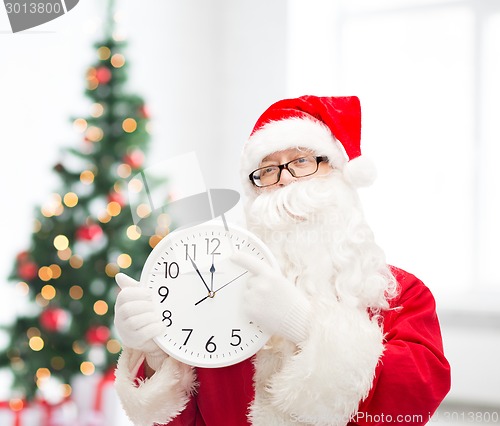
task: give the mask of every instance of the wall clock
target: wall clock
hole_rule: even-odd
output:
[[[210,221],[196,226],[171,232],[158,243],[149,255],[141,275],[141,284],[151,289],[158,317],[164,326],[164,332],[155,338],[156,343],[168,354],[179,361],[196,367],[215,368],[236,364],[254,355],[267,341],[269,337],[259,326],[248,319],[243,312],[243,292],[250,274],[247,270],[231,262],[231,255],[239,250],[248,254],[277,268],[277,262],[268,248],[262,241],[250,232],[236,225],[225,225],[216,221]]]

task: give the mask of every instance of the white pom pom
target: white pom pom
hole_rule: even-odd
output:
[[[357,188],[371,185],[375,181],[377,174],[376,168],[374,163],[370,159],[363,156],[360,156],[349,161],[345,166],[343,172],[345,179],[352,185]]]

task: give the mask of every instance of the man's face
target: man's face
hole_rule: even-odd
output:
[[[288,166],[300,174],[300,168],[302,167],[302,163],[308,159],[314,158],[314,162],[317,155],[315,152],[304,148],[291,148],[282,151],[278,151],[271,154],[262,159],[259,165],[259,168],[265,168],[271,166],[277,166],[289,163]],[[332,170],[332,168],[328,161],[320,161],[317,165],[318,167],[316,172],[302,177],[294,177],[289,169],[283,168],[279,176],[279,180],[274,184],[257,189],[260,191],[266,191],[278,189],[296,181],[297,179],[304,180],[328,175]]]

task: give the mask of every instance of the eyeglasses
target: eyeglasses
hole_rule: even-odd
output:
[[[320,162],[328,161],[328,157],[324,156],[308,156],[304,157],[301,157],[280,165],[273,165],[267,166],[254,170],[249,176],[250,181],[257,187],[265,187],[273,185],[279,182],[283,169],[287,169],[294,178],[299,178],[311,175],[317,172]]]

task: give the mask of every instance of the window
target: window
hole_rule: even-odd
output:
[[[288,56],[288,89],[290,97],[305,94],[358,95],[361,100],[363,116],[362,147],[364,153],[374,159],[380,176],[372,188],[360,191],[369,221],[381,246],[386,250],[389,262],[416,274],[430,287],[441,305],[457,307],[464,301],[476,301],[481,308],[498,300],[500,290],[500,270],[497,266],[500,255],[500,133],[500,22],[500,2],[484,0],[459,1],[405,0],[341,0],[336,2],[317,0],[305,3],[295,0],[289,3],[290,38]]]

